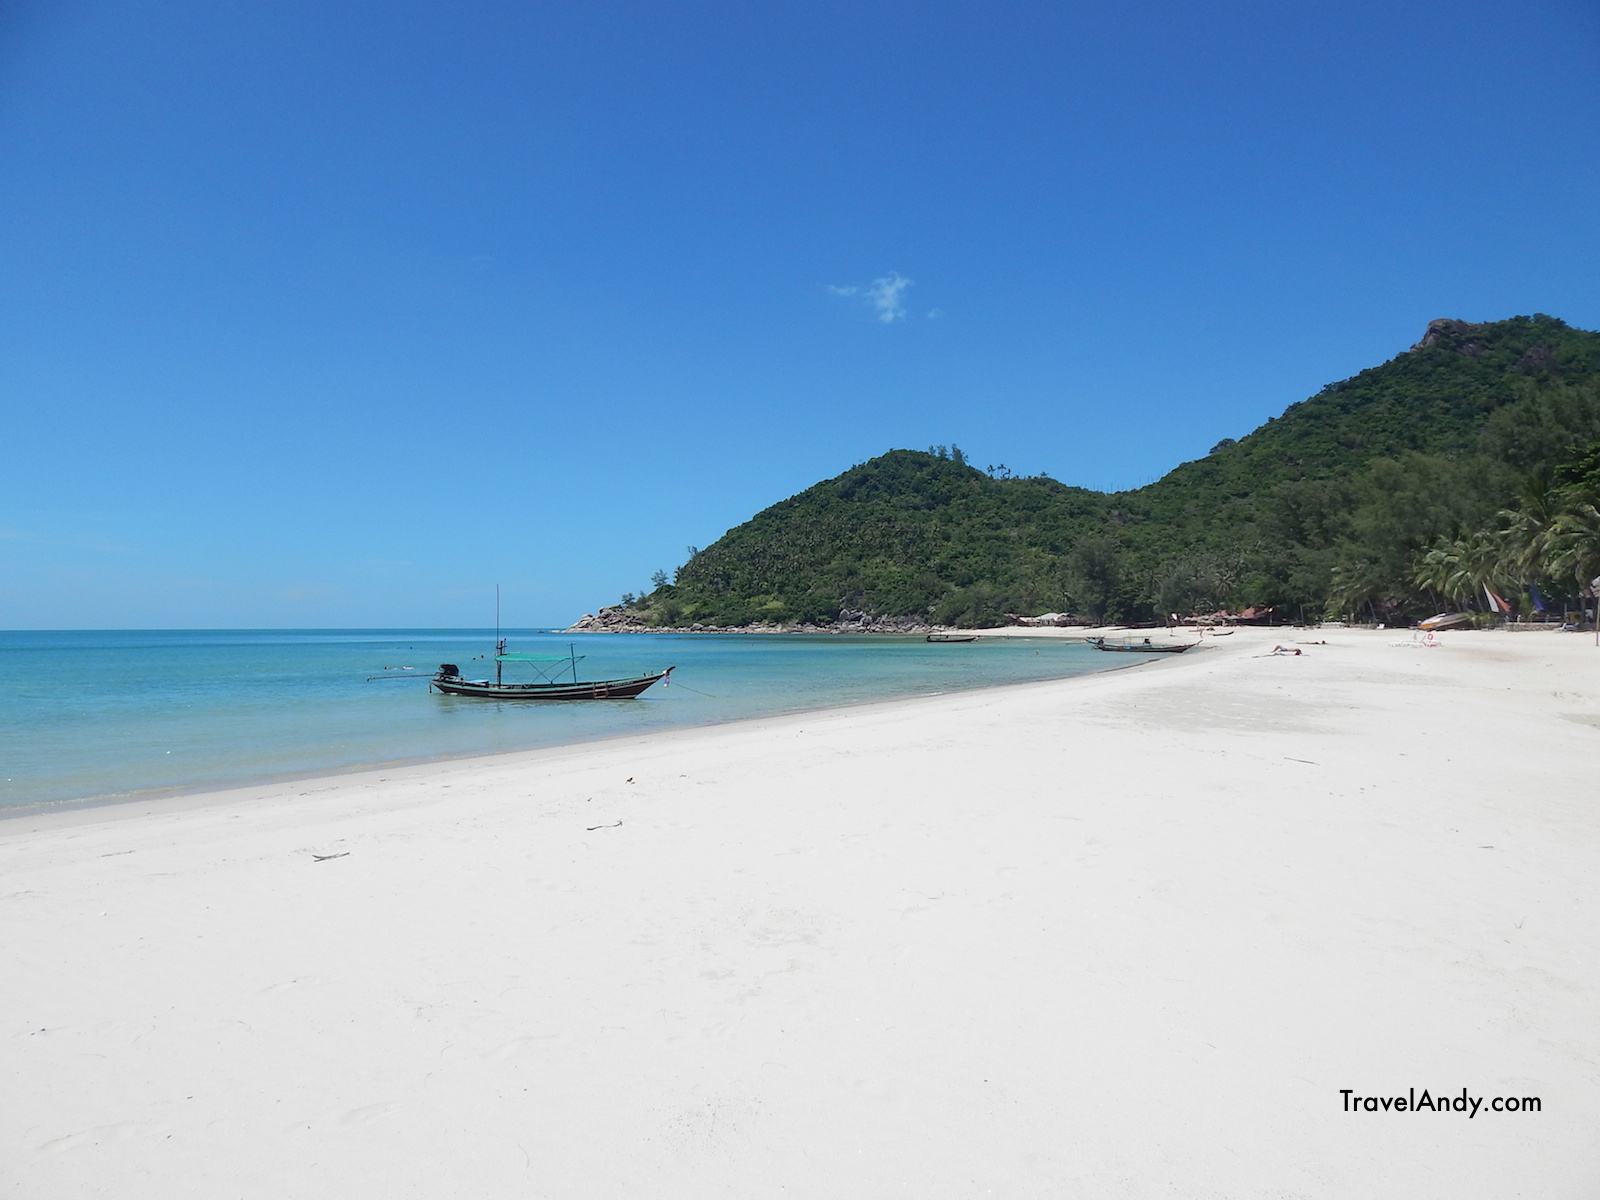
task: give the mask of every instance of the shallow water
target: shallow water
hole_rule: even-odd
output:
[[[457,662],[468,677],[492,676],[492,632],[471,630],[275,631],[89,631],[0,633],[0,807],[243,784],[368,765],[515,750],[831,706],[1076,675],[1116,665],[1082,644],[1040,639],[1000,639],[938,646],[913,637],[686,635],[569,635],[534,630],[505,631],[513,650],[564,656],[576,644],[580,678],[618,678],[676,665],[670,686],[657,685],[636,700],[573,702],[498,702],[433,694],[425,681],[441,661]],[[530,678],[525,667],[508,663],[506,678]]]

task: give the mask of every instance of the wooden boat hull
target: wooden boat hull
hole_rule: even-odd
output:
[[[939,644],[952,643],[969,643],[977,641],[977,635],[930,634],[926,636],[926,642]]]
[[[497,684],[485,681],[433,678],[430,687],[444,694],[499,700],[587,700],[620,699],[636,697],[656,683],[668,677],[674,668],[670,667],[663,671],[630,679],[598,681],[513,684]]]
[[[1085,639],[1098,650],[1110,652],[1149,653],[1167,653],[1172,654],[1181,653],[1194,647],[1197,643],[1166,644],[1146,643],[1139,644],[1117,643],[1110,643],[1101,638]]]

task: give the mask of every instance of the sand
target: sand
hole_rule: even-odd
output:
[[[1600,751],[1600,651],[1578,634],[1456,632],[1421,650],[1403,633],[1242,631],[1196,651],[1105,675],[182,799],[0,821],[0,1195],[24,1197],[1229,1197],[1578,1197],[1600,1190],[1600,827],[1591,782]],[[1350,1096],[1539,1096],[1539,1112],[1343,1111]],[[1276,642],[1327,638],[1297,657],[1262,656]]]

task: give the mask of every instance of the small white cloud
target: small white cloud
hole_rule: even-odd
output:
[[[866,286],[854,285],[829,285],[829,290],[837,295],[848,297],[862,297],[871,306],[878,321],[888,324],[905,318],[906,314],[903,301],[903,293],[915,282],[895,272],[891,272]]]
[[[914,282],[892,271],[888,276],[877,279],[868,290],[867,294],[875,309],[878,319],[884,323],[890,323],[902,319],[905,315],[901,297],[902,293]]]

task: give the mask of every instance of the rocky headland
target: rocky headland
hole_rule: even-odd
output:
[[[885,617],[854,610],[842,610],[836,620],[825,623],[759,622],[735,626],[699,623],[677,626],[658,626],[650,624],[646,617],[622,605],[602,607],[596,614],[586,614],[565,631],[572,633],[704,633],[747,634],[884,634],[919,635],[954,631],[954,626],[934,624],[908,617]]]

